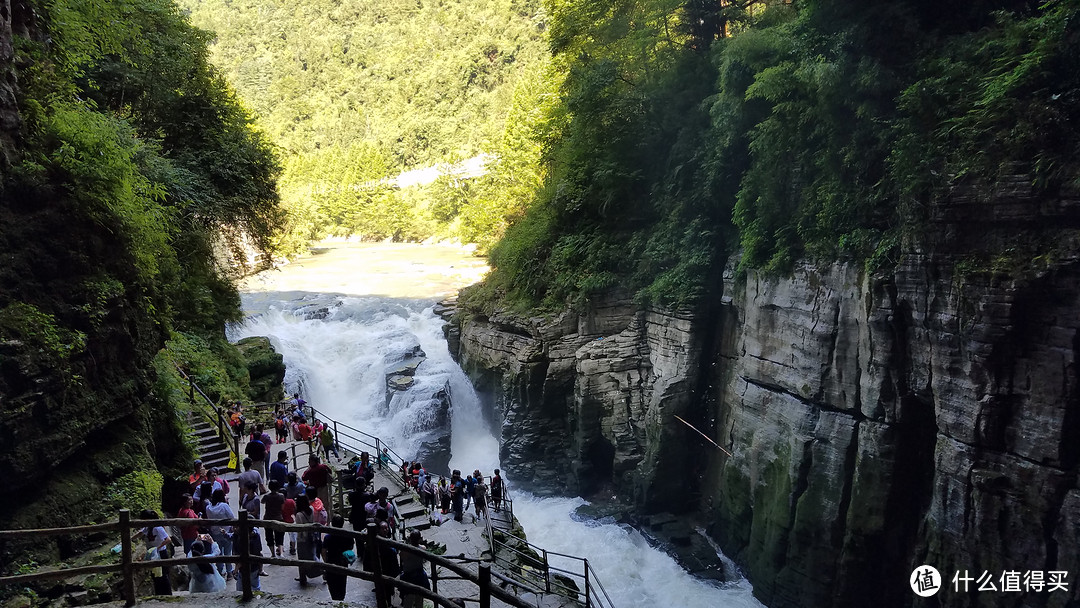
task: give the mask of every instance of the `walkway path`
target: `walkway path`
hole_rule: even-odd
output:
[[[471,559],[488,558],[484,553],[490,546],[483,534],[486,528],[483,520],[476,521],[471,514],[466,514],[463,522],[456,522],[451,518],[440,526],[434,526],[422,532],[424,539],[446,545],[446,558],[460,556]],[[321,577],[312,579],[307,587],[301,587],[295,579],[298,575],[297,568],[269,565],[263,567],[268,576],[261,577],[261,591],[274,596],[286,596],[291,601],[302,600],[304,606],[312,606],[315,601],[331,602],[327,588]],[[349,578],[345,601],[352,605],[372,607],[376,605],[373,585],[366,581]],[[470,583],[439,578],[439,594],[448,597],[476,598],[476,587]],[[395,469],[384,469],[377,472],[374,482],[375,488],[384,487],[390,488],[392,498],[401,492],[400,487],[390,475],[398,474]],[[575,605],[570,601],[555,595],[547,595],[542,598],[522,595],[529,602],[542,608],[553,608]],[[294,446],[298,454],[306,454],[307,446],[302,442],[287,442],[270,447],[273,458],[282,449],[291,451]],[[239,487],[234,473],[226,476],[230,483],[229,501],[234,511],[238,510]],[[308,464],[306,455],[297,457],[298,462],[290,462],[297,474],[302,475]],[[348,459],[332,459],[327,464],[335,469],[343,465]],[[279,598],[271,602],[275,608],[294,605],[281,602]],[[235,592],[222,595],[235,606]],[[507,606],[493,597],[491,605],[502,608]],[[207,599],[209,607],[218,605],[209,601],[210,596],[199,594],[199,600]],[[400,605],[400,595],[394,595],[394,605]],[[263,599],[253,606],[271,605]],[[353,528],[346,519],[346,529]],[[359,569],[359,562],[352,567]],[[230,581],[231,588],[236,583]]]

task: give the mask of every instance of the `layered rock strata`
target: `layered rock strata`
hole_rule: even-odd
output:
[[[708,523],[708,531],[742,567],[768,606],[923,606],[907,585],[914,566],[925,563],[942,571],[946,587],[931,601],[948,606],[1006,605],[1061,606],[1080,600],[1080,558],[1074,549],[1080,528],[1080,490],[1077,483],[1080,424],[1076,362],[1080,344],[1080,258],[1076,244],[1080,217],[1079,197],[1036,198],[1018,178],[999,189],[989,201],[955,193],[931,208],[926,232],[906,244],[895,271],[870,275],[859,264],[801,265],[785,278],[736,273],[734,259],[714,291],[722,296],[694,314],[636,307],[617,295],[596,303],[586,312],[549,319],[459,311],[460,359],[503,419],[503,461],[517,479],[575,493],[608,492],[633,499],[642,510],[690,513]],[[953,589],[952,576],[966,571],[972,578],[988,574],[998,589],[1012,573],[1068,571],[1068,591],[998,594]],[[675,418],[686,420],[733,454],[729,457]]]

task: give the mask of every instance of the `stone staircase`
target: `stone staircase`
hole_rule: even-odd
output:
[[[426,530],[431,527],[431,523],[428,511],[423,505],[415,492],[409,491],[393,498],[394,503],[397,508],[403,527],[418,530]]]
[[[224,444],[218,434],[216,426],[207,421],[202,416],[189,418],[189,428],[196,441],[195,453],[201,459],[206,468],[216,467],[223,472],[227,470],[230,456],[230,447]]]

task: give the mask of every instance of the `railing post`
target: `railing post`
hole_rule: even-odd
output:
[[[242,460],[243,462],[242,454],[239,449],[240,438],[238,434],[233,436],[234,442],[234,453],[236,454],[237,462],[236,471],[242,471]]]
[[[479,598],[479,602],[480,608],[490,608],[491,602],[490,579],[491,581],[491,569],[489,564],[480,564],[478,572]]]
[[[239,576],[241,577],[242,601],[248,601],[253,599],[253,595],[251,583],[250,541],[250,532],[249,515],[246,510],[240,510],[238,517],[239,521],[237,546],[234,544],[234,552],[238,555],[239,571]]]
[[[123,593],[125,601],[125,605],[129,607],[134,606],[136,602],[134,578],[134,569],[132,563],[132,546],[130,524],[130,511],[122,508],[119,512],[119,529],[121,536],[121,551],[123,586]]]
[[[431,582],[432,592],[438,594],[438,583],[437,564],[433,561],[430,562],[431,567],[430,582]]]
[[[296,445],[295,443],[292,443],[290,447],[291,451],[291,460],[294,469],[299,469],[299,463],[297,462]]]
[[[375,440],[375,450],[376,452],[375,457],[377,461],[377,465],[380,471],[382,470],[383,466],[382,457],[381,444],[380,439],[376,437]]]
[[[370,563],[372,563],[374,570],[376,601],[377,608],[388,608],[390,604],[386,589],[386,585],[383,581],[383,570],[381,562],[381,556],[378,545],[380,541],[376,524],[372,523],[367,525],[367,545],[370,557]]]
[[[335,419],[333,422],[334,429],[333,430],[333,442],[334,450],[339,456],[340,461],[340,453],[341,447],[339,439],[338,423]]]
[[[340,472],[335,469],[332,469],[332,477],[337,488],[337,506],[334,507],[341,510],[335,510],[335,512],[345,515],[347,510],[346,507],[347,507],[344,493],[344,485],[341,483]]]
[[[546,549],[542,549],[543,553],[543,562],[545,582],[545,589],[547,593],[551,593],[551,583],[549,565],[548,554]]]
[[[584,558],[584,582],[585,604],[586,608],[590,607],[590,590],[589,569],[588,560]]]

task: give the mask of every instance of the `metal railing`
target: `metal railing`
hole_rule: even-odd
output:
[[[174,362],[174,366],[184,380],[189,383],[189,401],[210,423],[216,425],[218,435],[224,445],[230,448],[239,461],[239,436],[233,434],[225,415],[223,408],[215,403],[207,396],[195,382],[193,378]],[[209,408],[199,406],[199,401],[194,397],[197,393]]]
[[[493,552],[493,563],[510,573],[511,578],[523,584],[535,593],[551,593],[581,601],[587,606],[596,606],[602,608],[613,608],[613,603],[586,558],[547,550],[511,534],[506,534],[503,539],[495,541],[496,548],[504,550]],[[552,557],[559,558],[563,563],[580,564],[578,569],[568,569],[552,564]]]
[[[122,574],[121,591],[127,607],[136,604],[136,572],[144,570],[194,564],[238,564],[242,597],[245,601],[254,598],[250,573],[263,565],[318,567],[325,572],[345,575],[375,583],[376,605],[380,608],[389,608],[394,589],[424,597],[445,608],[459,608],[458,598],[451,599],[438,594],[439,580],[461,580],[475,585],[477,599],[465,598],[470,602],[478,603],[481,608],[490,608],[492,597],[515,608],[533,608],[530,604],[496,584],[492,584],[492,577],[506,583],[513,583],[492,570],[488,564],[478,563],[477,573],[457,562],[429,553],[424,549],[379,536],[373,524],[363,531],[354,531],[315,524],[287,524],[275,521],[252,518],[243,510],[235,520],[194,520],[186,518],[139,520],[131,519],[129,510],[120,510],[118,522],[60,528],[21,530],[0,530],[0,540],[15,538],[42,538],[52,536],[69,536],[100,532],[119,532],[121,549],[118,563],[70,568],[0,577],[0,586],[23,585],[40,581],[71,578],[92,574]],[[231,556],[207,556],[136,560],[132,536],[135,530],[157,526],[189,526],[198,521],[212,521],[214,525],[235,527],[235,554]],[[317,561],[250,554],[250,534],[254,528],[279,530],[289,532],[325,533],[351,537],[368,552],[363,562],[372,566],[371,572]],[[379,550],[384,547],[418,555],[429,564],[431,590],[383,574]]]
[[[500,513],[494,513],[489,497],[488,518],[485,527],[490,546],[491,562],[505,572],[506,576],[495,574],[502,582],[536,594],[554,594],[584,603],[585,607],[614,608],[610,598],[586,558],[546,550],[512,533],[514,526],[513,500],[504,480]],[[407,462],[380,438],[331,418],[311,405],[303,405],[303,410],[310,419],[318,419],[332,428],[338,449],[357,456],[364,451],[374,450],[373,461],[381,471]],[[269,410],[268,421],[282,405],[288,407],[289,401],[273,403],[258,403],[244,406],[254,419],[261,411]],[[335,490],[330,494],[335,497],[335,508],[347,509],[343,488],[334,475]],[[388,475],[404,493],[414,490],[400,474]],[[307,455],[318,451],[318,437],[307,443]],[[292,446],[292,462],[298,462],[295,442]],[[382,456],[384,448],[391,461],[386,463]],[[559,564],[579,564],[579,566],[562,568]],[[558,560],[554,566],[551,561],[552,556]],[[447,470],[445,477],[451,477],[451,472]]]

